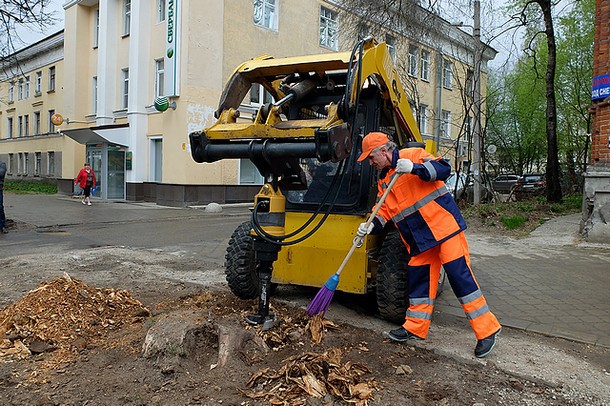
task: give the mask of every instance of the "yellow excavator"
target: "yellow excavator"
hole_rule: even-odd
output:
[[[375,202],[377,173],[367,162],[359,163],[356,159],[360,153],[362,137],[371,131],[384,131],[399,147],[418,146],[434,152],[436,146],[431,142],[424,144],[387,46],[369,37],[356,43],[351,52],[283,58],[259,57],[244,63],[235,70],[223,91],[215,116],[218,120],[211,127],[189,134],[193,160],[199,163],[209,163],[224,159],[250,159],[266,181],[255,197],[251,221],[241,224],[232,234],[226,253],[226,278],[232,293],[243,299],[259,298],[258,312],[247,317],[246,321],[268,328],[273,325],[274,315],[269,312],[269,296],[275,286],[285,284],[321,287],[338,268],[350,248],[359,224],[365,220]],[[380,236],[367,236],[362,246],[356,250],[344,269],[337,290],[357,294],[375,293],[379,314],[389,320],[402,322],[408,304],[406,267],[408,256],[397,232],[390,223]],[[239,107],[253,86],[263,86],[274,100],[261,106],[251,120],[240,118]]]

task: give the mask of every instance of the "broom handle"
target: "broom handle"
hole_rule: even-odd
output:
[[[384,202],[387,196],[401,174],[395,173],[392,177],[391,181],[378,202],[371,214],[368,218],[365,224],[367,228],[371,224],[378,212],[381,206]],[[355,250],[358,246],[360,242],[358,239],[354,239],[353,243],[351,247],[335,275],[340,275]]]

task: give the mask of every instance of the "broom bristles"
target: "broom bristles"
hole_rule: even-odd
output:
[[[335,291],[339,281],[339,275],[333,274],[325,284],[318,292],[314,298],[310,303],[307,308],[307,314],[311,317],[317,314],[322,314],[322,317],[328,309],[332,300]]]

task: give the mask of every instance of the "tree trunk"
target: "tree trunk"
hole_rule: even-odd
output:
[[[560,202],[562,199],[562,194],[560,178],[560,168],[558,154],[557,127],[557,114],[555,90],[556,50],[556,46],[554,29],[551,6],[550,0],[537,0],[540,6],[544,16],[546,37],[547,38],[548,58],[546,76],[546,99],[547,103],[546,110],[547,161],[546,175],[547,185],[546,197],[548,202]]]

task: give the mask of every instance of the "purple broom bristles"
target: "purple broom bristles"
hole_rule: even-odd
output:
[[[307,314],[311,317],[317,314],[322,314],[322,317],[328,309],[332,300],[334,293],[339,282],[339,274],[335,273],[330,277],[324,285],[318,292],[314,298],[310,303],[307,308]]]

